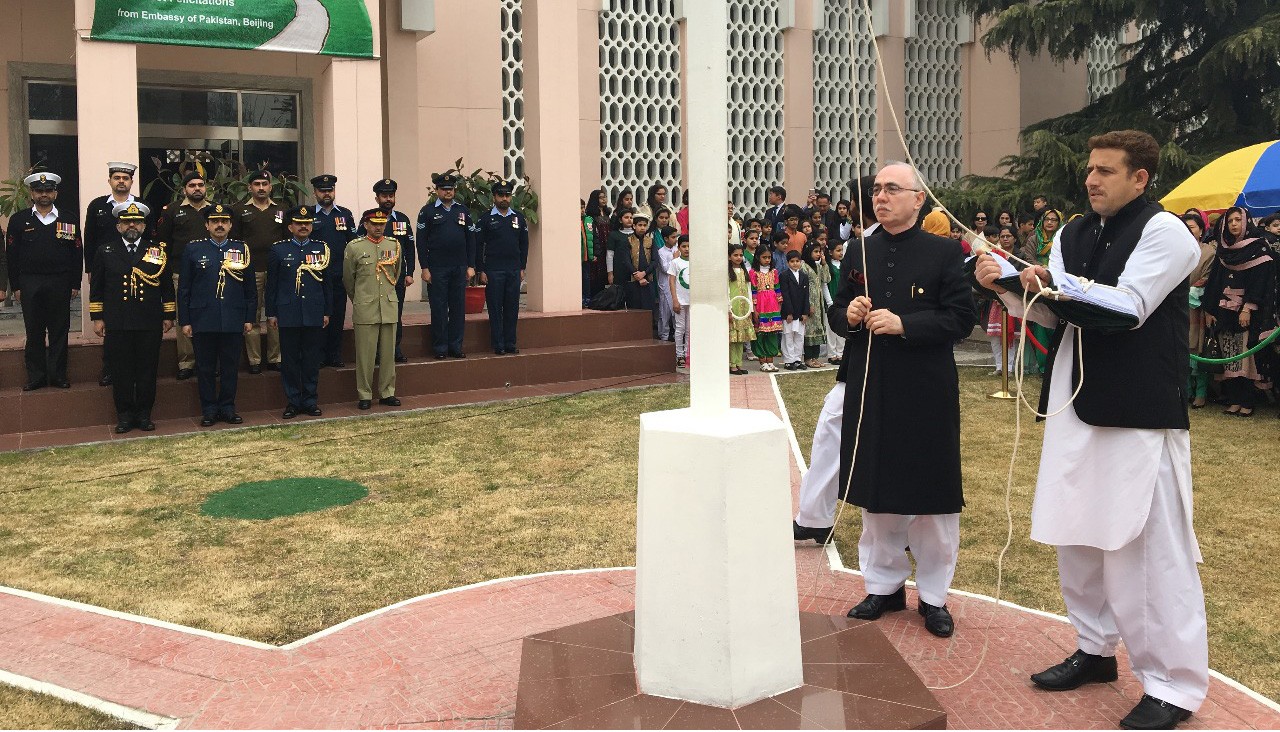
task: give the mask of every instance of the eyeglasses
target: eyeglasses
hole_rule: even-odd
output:
[[[905,188],[892,183],[882,185],[878,184],[872,186],[871,191],[872,196],[876,196],[882,193],[889,195],[896,195],[905,191],[920,192],[920,189],[909,188]]]
[[[984,216],[975,216],[975,221],[986,221],[988,217]]]

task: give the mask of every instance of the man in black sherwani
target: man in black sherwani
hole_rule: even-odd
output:
[[[853,241],[845,256],[842,284],[828,314],[832,329],[847,339],[838,379],[847,383],[841,442],[840,497],[862,508],[863,532],[859,542],[859,563],[869,595],[847,615],[872,621],[886,612],[905,609],[905,583],[912,571],[907,546],[916,560],[920,612],[930,633],[948,638],[955,625],[945,605],[959,549],[959,513],[964,504],[961,480],[959,390],[952,343],[969,334],[977,321],[960,249],[954,241],[923,232],[919,226],[926,195],[920,174],[912,166],[893,162],[876,176],[871,198],[880,229],[865,240],[866,261]],[[862,402],[864,370],[867,374],[865,408]],[[859,414],[862,422],[854,461]],[[868,364],[867,338],[872,342]]]

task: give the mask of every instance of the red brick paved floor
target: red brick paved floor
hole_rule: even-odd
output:
[[[623,569],[574,572],[502,580],[408,601],[278,649],[190,632],[0,591],[0,669],[156,715],[175,718],[183,728],[507,728],[512,725],[522,637],[634,608],[634,572]],[[1059,619],[956,595],[949,600],[959,628],[954,638],[942,641],[925,632],[915,612],[895,613],[877,622],[929,686],[959,682],[975,668],[989,627],[990,649],[976,676],[960,688],[936,691],[953,728],[1113,728],[1141,694],[1122,662],[1121,682],[1055,694],[1034,691],[1025,676],[1062,659],[1075,648],[1072,628]],[[863,592],[860,576],[828,569],[824,553],[812,543],[796,545],[801,610],[841,615]],[[1185,728],[1280,728],[1280,712],[1215,678],[1208,701]],[[768,377],[752,376],[732,381],[734,406],[778,410]],[[793,463],[793,492],[799,473]]]

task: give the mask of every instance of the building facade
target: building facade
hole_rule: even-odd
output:
[[[364,0],[373,27],[375,59],[90,40],[95,0],[1,0],[0,53],[7,65],[9,113],[0,147],[13,179],[36,164],[65,176],[61,204],[79,207],[107,191],[105,162],[118,159],[139,161],[138,193],[182,160],[207,152],[297,175],[304,181],[320,171],[339,175],[338,202],[357,210],[373,205],[372,182],[388,176],[400,181],[400,209],[415,211],[426,198],[430,175],[463,159],[465,166],[530,177],[542,198],[529,279],[530,307],[545,310],[576,310],[577,200],[594,188],[643,190],[655,182],[667,185],[675,202],[684,186],[688,131],[683,106],[686,49],[681,0]],[[781,183],[798,202],[813,188],[847,198],[851,178],[909,150],[931,182],[948,183],[967,173],[993,173],[1000,158],[1017,150],[1017,132],[1027,124],[1079,108],[1115,84],[1115,44],[1100,44],[1084,63],[1066,66],[1028,58],[1017,67],[973,41],[982,32],[949,0],[729,0],[728,161],[733,200],[745,214],[764,208],[764,188]]]

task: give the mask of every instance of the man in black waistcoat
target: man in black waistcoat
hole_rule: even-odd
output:
[[[394,237],[401,245],[403,277],[396,287],[398,299],[398,315],[395,342],[395,363],[405,363],[409,360],[404,354],[401,346],[403,331],[402,320],[407,287],[413,284],[413,274],[416,267],[414,226],[408,216],[395,208],[398,183],[391,179],[383,179],[374,184],[373,189],[378,207],[387,214],[388,219],[384,236]]]
[[[352,211],[335,203],[335,193],[337,177],[331,174],[322,174],[310,179],[316,203],[314,207],[314,225],[311,238],[325,243],[329,248],[330,257],[331,301],[329,322],[325,329],[325,339],[322,366],[343,367],[341,347],[343,330],[345,325],[347,295],[342,283],[342,266],[346,245],[359,236]]]
[[[475,227],[466,206],[455,201],[457,176],[450,173],[432,175],[437,200],[422,206],[417,219],[417,246],[423,282],[429,286],[429,298],[431,305],[431,330],[433,355],[437,359],[464,358],[463,345],[465,314],[465,287],[475,273],[476,250],[475,241]]]
[[[16,301],[21,302],[26,333],[25,356],[27,379],[23,391],[35,390],[51,384],[60,388],[70,388],[67,376],[67,353],[71,300],[79,294],[83,262],[81,233],[78,219],[73,212],[60,212],[55,205],[60,176],[52,173],[35,173],[23,179],[31,192],[33,207],[15,213],[10,219],[6,238],[10,285]]]
[[[514,185],[507,181],[499,181],[492,186],[494,207],[479,220],[478,252],[481,281],[485,285],[493,351],[498,355],[519,353],[516,334],[521,284],[524,280],[529,250],[527,219],[511,206]]]
[[[1047,267],[1027,267],[1019,277],[1030,294],[1075,278],[1091,280],[1093,291],[1110,297],[1108,309],[1126,313],[1137,325],[1111,326],[1061,320],[1039,302],[1026,313],[1021,299],[996,287],[999,265],[985,254],[974,269],[977,282],[1001,297],[1012,315],[1058,329],[1050,347],[1039,412],[1049,414],[1032,517],[1031,539],[1056,547],[1063,598],[1077,635],[1078,650],[1070,658],[1030,677],[1040,689],[1060,691],[1117,679],[1116,644],[1122,639],[1145,696],[1119,724],[1128,729],[1169,729],[1200,708],[1208,687],[1207,631],[1203,594],[1196,564],[1201,558],[1192,523],[1192,489],[1187,408],[1188,354],[1188,277],[1199,261],[1199,246],[1179,219],[1144,197],[1159,162],[1159,144],[1146,132],[1118,131],[1091,138],[1086,186],[1093,211],[1061,228]]]
[[[91,271],[89,311],[96,335],[104,338],[104,351],[108,360],[117,416],[116,434],[125,434],[135,426],[147,432],[156,429],[151,414],[155,399],[159,351],[163,334],[172,329],[176,315],[175,291],[167,256],[163,248],[144,238],[150,209],[140,201],[116,204],[113,213],[117,220],[115,241],[99,241]]]
[[[926,196],[920,175],[910,164],[890,163],[876,175],[871,201],[880,228],[865,240],[867,269],[856,243],[851,241],[843,265],[841,286],[828,313],[832,329],[847,339],[838,378],[846,383],[840,454],[841,498],[862,508],[863,532],[859,542],[859,563],[869,595],[848,612],[849,616],[873,621],[885,612],[905,609],[905,582],[912,571],[907,546],[915,560],[920,613],[928,631],[942,638],[952,635],[955,623],[945,605],[959,550],[959,516],[964,503],[961,474],[959,388],[952,344],[972,331],[977,319],[964,270],[962,251],[949,239],[925,233],[920,226]]]
[[[136,199],[130,192],[137,166],[130,163],[120,162],[108,162],[110,194],[97,197],[87,205],[84,223],[83,240],[86,273],[91,273],[95,254],[99,246],[104,243],[118,241],[120,237],[115,210],[118,205],[132,203]],[[110,386],[112,381],[107,355],[104,347],[102,375],[99,382],[100,386]],[[144,221],[143,237],[149,238],[149,221]]]

